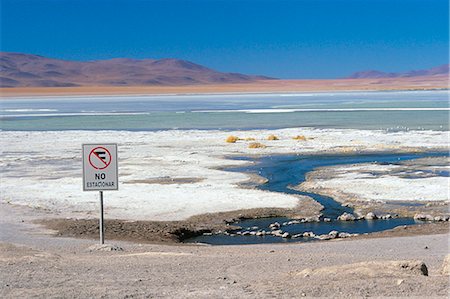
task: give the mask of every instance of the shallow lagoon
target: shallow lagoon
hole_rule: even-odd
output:
[[[321,93],[252,94],[202,95],[136,96],[52,97],[5,99],[0,100],[0,130],[117,130],[146,131],[176,129],[272,129],[292,127],[341,128],[362,129],[381,129],[389,131],[416,130],[449,130],[448,109],[448,91],[405,91],[401,92],[345,92]]]

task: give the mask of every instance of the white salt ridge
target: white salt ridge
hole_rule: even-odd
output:
[[[59,111],[56,109],[0,109],[1,112],[54,112]]]
[[[362,150],[381,151],[413,148],[428,150],[448,150],[449,131],[415,131],[396,133],[387,133],[383,131],[293,128],[277,130],[221,131],[175,130],[152,132],[106,131],[43,131],[37,132],[15,131],[4,131],[0,133],[2,177],[0,191],[1,201],[48,209],[58,217],[78,216],[96,216],[98,207],[98,192],[82,192],[81,173],[81,143],[117,142],[119,146],[119,166],[120,182],[119,191],[105,192],[106,218],[160,220],[180,220],[196,214],[262,207],[275,207],[288,208],[296,206],[300,198],[291,195],[239,188],[237,184],[248,179],[248,175],[211,169],[224,166],[241,165],[247,162],[224,159],[223,155],[235,155],[295,153],[302,154],[357,152]],[[125,184],[137,180],[154,179],[160,177],[183,178],[204,178],[200,182],[189,184],[174,184],[168,185],[135,183]],[[249,142],[242,141],[232,144],[224,142],[228,135],[254,138],[268,146],[263,149],[248,149]],[[304,141],[291,140],[296,134],[315,139]],[[269,134],[275,134],[280,140],[266,141]],[[427,185],[441,183],[426,181]],[[438,198],[436,192],[431,193]]]
[[[250,109],[228,110],[197,110],[191,112],[198,113],[236,113],[236,112],[253,114],[260,113],[281,113],[304,112],[351,112],[374,111],[450,111],[450,108],[445,107],[443,108],[301,108],[283,109],[279,108],[263,109]]]
[[[33,117],[49,117],[72,116],[112,116],[135,115],[148,115],[152,113],[150,112],[80,112],[76,113],[43,113],[35,114],[37,113],[23,114],[1,115],[0,114],[0,119],[3,118],[10,118]]]
[[[416,200],[421,201],[425,200],[430,201],[449,201],[449,194],[450,178],[439,176],[424,178],[409,179],[393,175],[372,175],[367,172],[384,172],[398,168],[400,167],[395,165],[360,164],[351,166],[339,166],[331,167],[329,173],[332,178],[315,180],[308,182],[308,186],[331,189],[340,192],[353,194],[357,198],[372,201],[403,201]]]

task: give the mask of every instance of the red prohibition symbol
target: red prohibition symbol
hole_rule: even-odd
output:
[[[112,160],[112,158],[111,154],[106,148],[102,147],[97,147],[93,149],[92,149],[89,155],[89,162],[92,167],[96,169],[101,170],[107,168],[110,164]]]

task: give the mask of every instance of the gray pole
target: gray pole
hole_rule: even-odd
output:
[[[100,237],[100,244],[104,244],[104,221],[103,204],[103,191],[99,191],[100,195],[100,219],[99,223]]]

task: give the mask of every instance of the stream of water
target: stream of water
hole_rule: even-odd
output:
[[[291,235],[311,231],[317,235],[326,234],[334,230],[341,232],[356,233],[361,234],[381,231],[404,225],[409,225],[417,223],[413,218],[397,218],[385,220],[378,220],[368,221],[364,220],[354,221],[339,221],[335,219],[344,212],[353,213],[351,208],[343,206],[332,198],[315,193],[298,191],[291,188],[305,181],[307,173],[317,168],[322,167],[349,164],[365,163],[396,164],[402,161],[428,157],[448,156],[448,153],[419,153],[409,154],[391,153],[386,154],[342,155],[299,156],[293,155],[285,155],[269,156],[253,160],[256,162],[248,166],[228,169],[230,171],[234,171],[258,174],[267,179],[267,183],[257,186],[258,189],[274,192],[281,192],[289,194],[304,195],[311,197],[324,206],[322,217],[331,218],[332,222],[314,222],[300,223],[282,227],[283,232],[289,232]],[[262,236],[232,236],[221,234],[208,236],[204,235],[185,240],[190,243],[195,242],[218,245],[249,244],[286,242],[300,242],[316,240],[312,238],[287,239],[270,235]],[[235,224],[242,227],[241,231],[250,230],[255,227],[269,231],[269,224],[276,222],[283,223],[292,220],[284,217],[252,219],[241,221]],[[439,172],[435,175],[447,176]],[[253,159],[245,158],[239,158],[252,161]],[[407,206],[408,203],[401,202]]]

